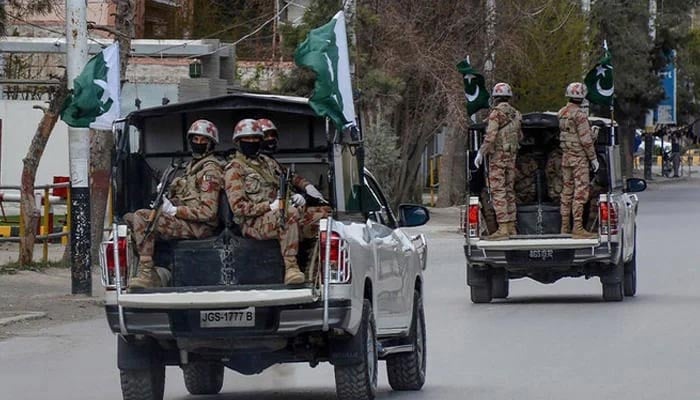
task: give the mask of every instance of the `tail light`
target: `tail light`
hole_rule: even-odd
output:
[[[614,203],[600,202],[599,204],[600,222],[601,234],[606,235],[613,235],[618,233],[618,221],[617,214]],[[609,226],[610,232],[607,231]]]
[[[102,272],[102,282],[105,287],[111,289],[116,289],[116,264],[113,239],[109,238],[101,243],[100,250],[100,260]],[[133,255],[125,230],[124,235],[120,234],[117,240],[117,254],[122,287],[125,287],[128,280],[131,259]]]
[[[347,251],[347,243],[337,232],[332,232],[330,239],[330,249],[329,253],[330,263],[330,283],[351,283],[351,271],[349,259]],[[321,269],[319,275],[323,283],[323,268],[326,258],[326,253],[327,233],[324,231],[320,231],[320,261]]]
[[[468,218],[466,218],[467,226],[466,233],[471,237],[477,237],[479,233],[479,204],[471,204],[468,209]]]

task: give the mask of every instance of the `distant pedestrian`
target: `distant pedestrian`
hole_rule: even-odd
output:
[[[673,173],[674,171],[673,177],[679,177],[679,170],[681,159],[681,149],[680,143],[681,139],[678,133],[671,136],[671,154],[673,166]]]

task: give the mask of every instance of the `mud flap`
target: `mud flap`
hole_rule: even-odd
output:
[[[118,368],[122,370],[144,369],[149,367],[154,360],[161,361],[163,356],[161,348],[157,343],[150,339],[137,341],[135,340],[127,339],[123,336],[117,334],[118,360]]]
[[[606,284],[617,284],[623,281],[624,275],[624,264],[620,261],[616,266],[609,265],[606,269],[608,270],[604,273],[601,273],[600,278],[601,283]]]
[[[469,265],[467,267],[467,284],[470,286],[483,286],[490,285],[489,272],[487,269],[477,269]]]
[[[348,335],[335,337],[331,338],[329,342],[329,361],[334,365],[352,365],[362,363],[365,356],[363,353],[358,351],[358,349],[362,348],[363,335],[359,332],[353,336]]]

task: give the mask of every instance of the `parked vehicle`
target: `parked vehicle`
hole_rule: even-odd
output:
[[[524,159],[530,159],[533,172],[518,170],[520,177],[516,186],[518,235],[502,241],[484,241],[484,236],[496,230],[495,219],[489,217],[493,212],[488,193],[484,168],[474,169],[473,160],[484,135],[484,125],[476,125],[470,130],[468,163],[469,189],[469,202],[464,208],[463,226],[465,235],[464,247],[467,263],[467,283],[470,288],[471,300],[475,303],[488,303],[494,298],[507,298],[509,294],[509,280],[527,277],[547,285],[565,277],[600,277],[603,297],[607,301],[621,301],[626,296],[634,296],[636,292],[636,219],[639,198],[633,192],[644,191],[647,183],[641,179],[622,179],[619,146],[611,139],[610,120],[591,118],[591,123],[601,128],[595,148],[601,168],[593,177],[592,197],[584,212],[584,225],[599,234],[594,239],[574,239],[569,235],[561,234],[561,220],[558,194],[554,188],[557,177],[561,182],[561,169],[556,174],[545,173],[555,159],[559,146],[559,123],[556,113],[531,113],[523,116],[523,139],[518,155],[518,169],[524,168]]]
[[[114,127],[118,145],[114,177],[114,213],[118,216],[146,206],[153,194],[160,174],[174,158],[188,158],[185,135],[191,121],[206,117],[218,126],[223,148],[232,147],[231,134],[235,123],[244,118],[270,118],[282,132],[278,160],[284,165],[294,164],[295,171],[313,182],[331,203],[334,215],[321,221],[317,238],[300,245],[299,265],[306,266],[307,284],[287,287],[283,283],[284,270],[278,240],[259,241],[242,236],[232,217],[224,191],[221,195],[219,217],[222,225],[215,236],[200,240],[157,241],[154,259],[163,279],[163,288],[128,291],[130,278],[135,274],[136,259],[128,228],[117,221],[110,238],[103,243],[101,262],[107,320],[112,331],[117,334],[118,361],[124,400],[162,399],[166,366],[181,366],[186,386],[191,394],[217,394],[222,388],[225,367],[246,375],[257,374],[277,363],[307,362],[312,368],[322,361],[334,364],[338,399],[373,399],[377,384],[378,360],[386,360],[389,383],[394,390],[420,390],[426,379],[426,343],[423,292],[427,247],[424,235],[408,236],[401,228],[422,225],[429,220],[427,208],[417,205],[404,204],[392,211],[378,181],[362,165],[360,143],[332,130],[324,119],[316,116],[305,98],[241,93],[220,97],[135,111]]]

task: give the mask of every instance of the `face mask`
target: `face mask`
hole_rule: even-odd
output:
[[[209,144],[207,143],[195,143],[191,141],[190,142],[190,146],[192,150],[194,159],[195,158],[200,158],[206,154],[208,149]]]
[[[260,150],[261,153],[269,155],[276,153],[277,149],[278,142],[277,139],[269,139],[263,141]]]
[[[257,155],[260,148],[261,143],[259,142],[248,142],[243,141],[239,142],[239,148],[242,154],[243,154],[248,157],[254,157]]]

